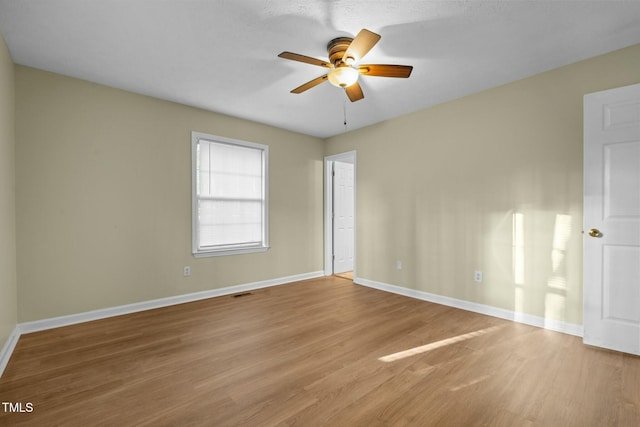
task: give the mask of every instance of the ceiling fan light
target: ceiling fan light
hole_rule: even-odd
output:
[[[358,70],[354,68],[347,66],[341,66],[331,70],[328,74],[328,79],[331,84],[335,86],[344,88],[352,85],[358,80],[359,74]]]

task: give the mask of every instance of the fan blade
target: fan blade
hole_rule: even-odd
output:
[[[366,65],[359,65],[358,70],[361,74],[371,76],[393,77],[398,78],[408,78],[412,71],[413,67],[404,65],[393,65],[371,64]]]
[[[291,60],[310,64],[328,68],[330,68],[333,66],[329,63],[319,59],[303,55],[285,51],[279,54],[278,57]]]
[[[351,102],[354,102],[364,98],[364,95],[360,86],[358,82],[355,82],[355,83],[345,88],[345,91],[347,95]]]
[[[292,90],[291,93],[299,94],[320,84],[328,80],[328,78],[326,74],[322,76],[321,76],[306,83]]]
[[[350,65],[354,64],[364,57],[375,45],[380,40],[381,36],[366,29],[362,29],[353,40],[343,55],[342,61]]]

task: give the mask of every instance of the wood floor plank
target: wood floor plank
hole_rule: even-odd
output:
[[[0,401],[33,404],[33,413],[11,413],[0,409],[0,425],[51,426],[178,426],[388,426],[392,425],[587,426],[640,426],[640,358],[582,345],[579,338],[354,285],[351,280],[333,276],[260,289],[241,297],[225,296],[45,331],[21,336],[0,383]]]

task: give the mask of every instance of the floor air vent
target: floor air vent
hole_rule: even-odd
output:
[[[250,292],[243,292],[245,293],[241,293],[233,295],[234,298],[244,297],[245,296],[254,295]]]

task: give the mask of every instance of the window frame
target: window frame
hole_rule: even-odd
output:
[[[192,131],[191,148],[192,201],[191,205],[192,215],[192,253],[195,258],[266,252],[269,248],[269,199],[268,195],[269,183],[269,146],[267,145],[250,142]],[[199,245],[200,235],[200,224],[198,212],[198,203],[200,199],[198,193],[198,147],[201,141],[206,141],[207,143],[222,144],[259,150],[262,152],[262,198],[263,202],[262,221],[262,241],[258,244],[249,246],[238,243],[234,244],[203,248]]]

